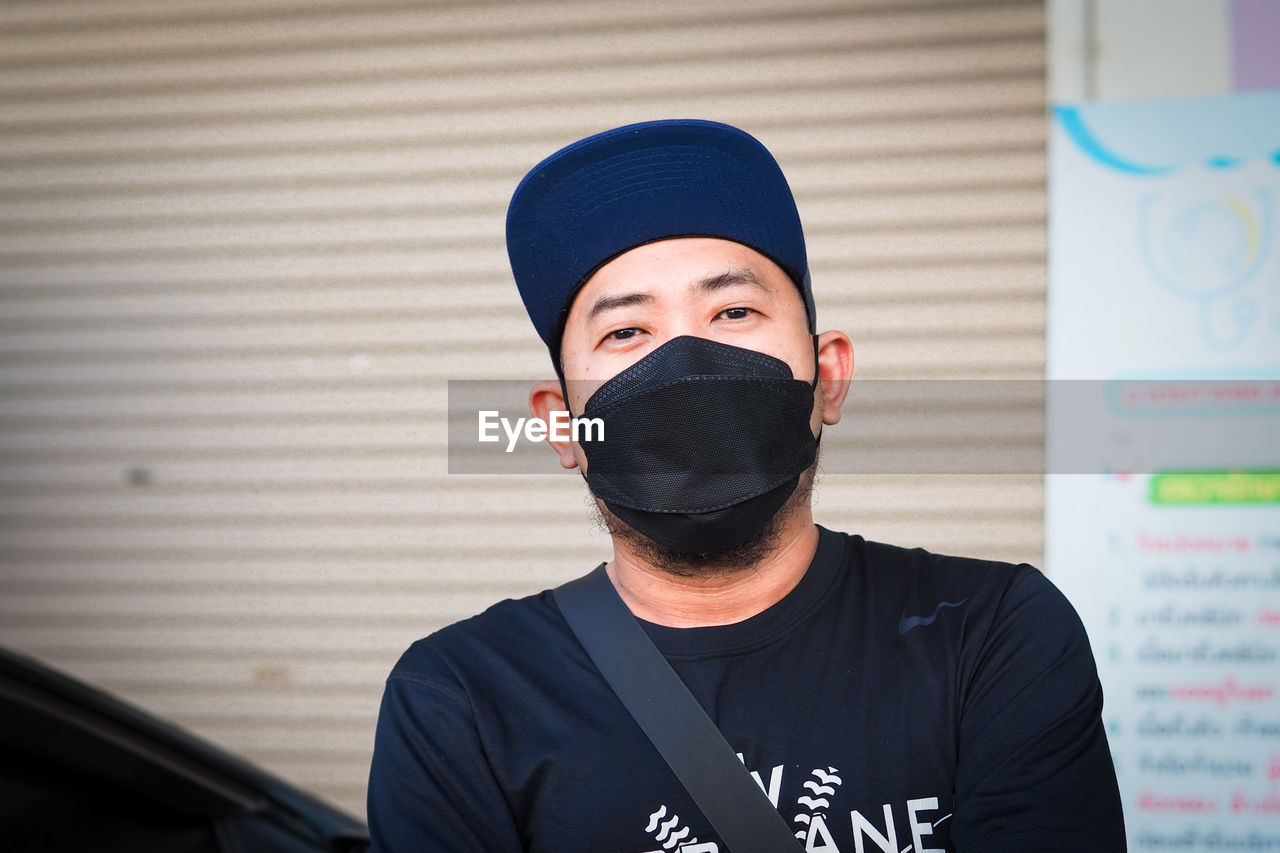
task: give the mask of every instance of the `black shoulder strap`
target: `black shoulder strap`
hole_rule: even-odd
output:
[[[562,614],[606,680],[647,735],[732,853],[782,853],[800,850],[798,841],[710,718],[664,658],[619,597],[603,567],[552,591]]]

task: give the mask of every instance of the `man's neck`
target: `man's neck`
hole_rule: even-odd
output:
[[[756,566],[741,571],[704,578],[677,576],[649,564],[618,540],[614,540],[614,559],[607,564],[606,571],[623,601],[637,618],[665,626],[681,628],[731,624],[754,616],[781,600],[799,583],[812,561],[818,545],[818,531],[808,511],[797,513],[783,528],[776,547]]]

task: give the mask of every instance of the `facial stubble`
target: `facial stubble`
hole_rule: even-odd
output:
[[[783,532],[789,519],[810,502],[819,460],[815,457],[814,462],[799,476],[796,487],[786,501],[761,529],[744,542],[726,549],[705,553],[686,553],[671,550],[628,525],[612,512],[601,499],[593,495],[590,503],[594,508],[597,522],[613,537],[624,542],[641,559],[660,570],[680,578],[707,578],[724,577],[753,569],[777,550]]]

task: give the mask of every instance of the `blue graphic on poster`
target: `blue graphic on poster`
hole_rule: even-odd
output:
[[[1184,198],[1172,193],[1150,193],[1139,199],[1139,242],[1152,277],[1174,294],[1195,301],[1202,342],[1216,349],[1230,349],[1242,344],[1259,315],[1257,299],[1239,294],[1253,280],[1270,251],[1274,229],[1270,190],[1260,187],[1247,196],[1222,193]]]

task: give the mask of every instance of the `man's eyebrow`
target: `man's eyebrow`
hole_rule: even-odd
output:
[[[765,290],[769,288],[748,268],[733,268],[717,275],[705,278],[695,284],[694,288],[702,293],[710,292],[740,284],[748,284]]]
[[[651,295],[644,293],[633,293],[613,296],[602,296],[593,303],[588,315],[588,320],[593,319],[600,314],[613,309],[651,303],[654,299]]]
[[[721,273],[707,277],[693,284],[693,289],[704,293],[726,288],[740,284],[748,284],[766,290],[766,286],[749,268],[733,268]],[[619,308],[648,304],[654,301],[652,295],[645,293],[632,293],[612,296],[602,296],[594,301],[586,319],[590,320],[607,311]]]

